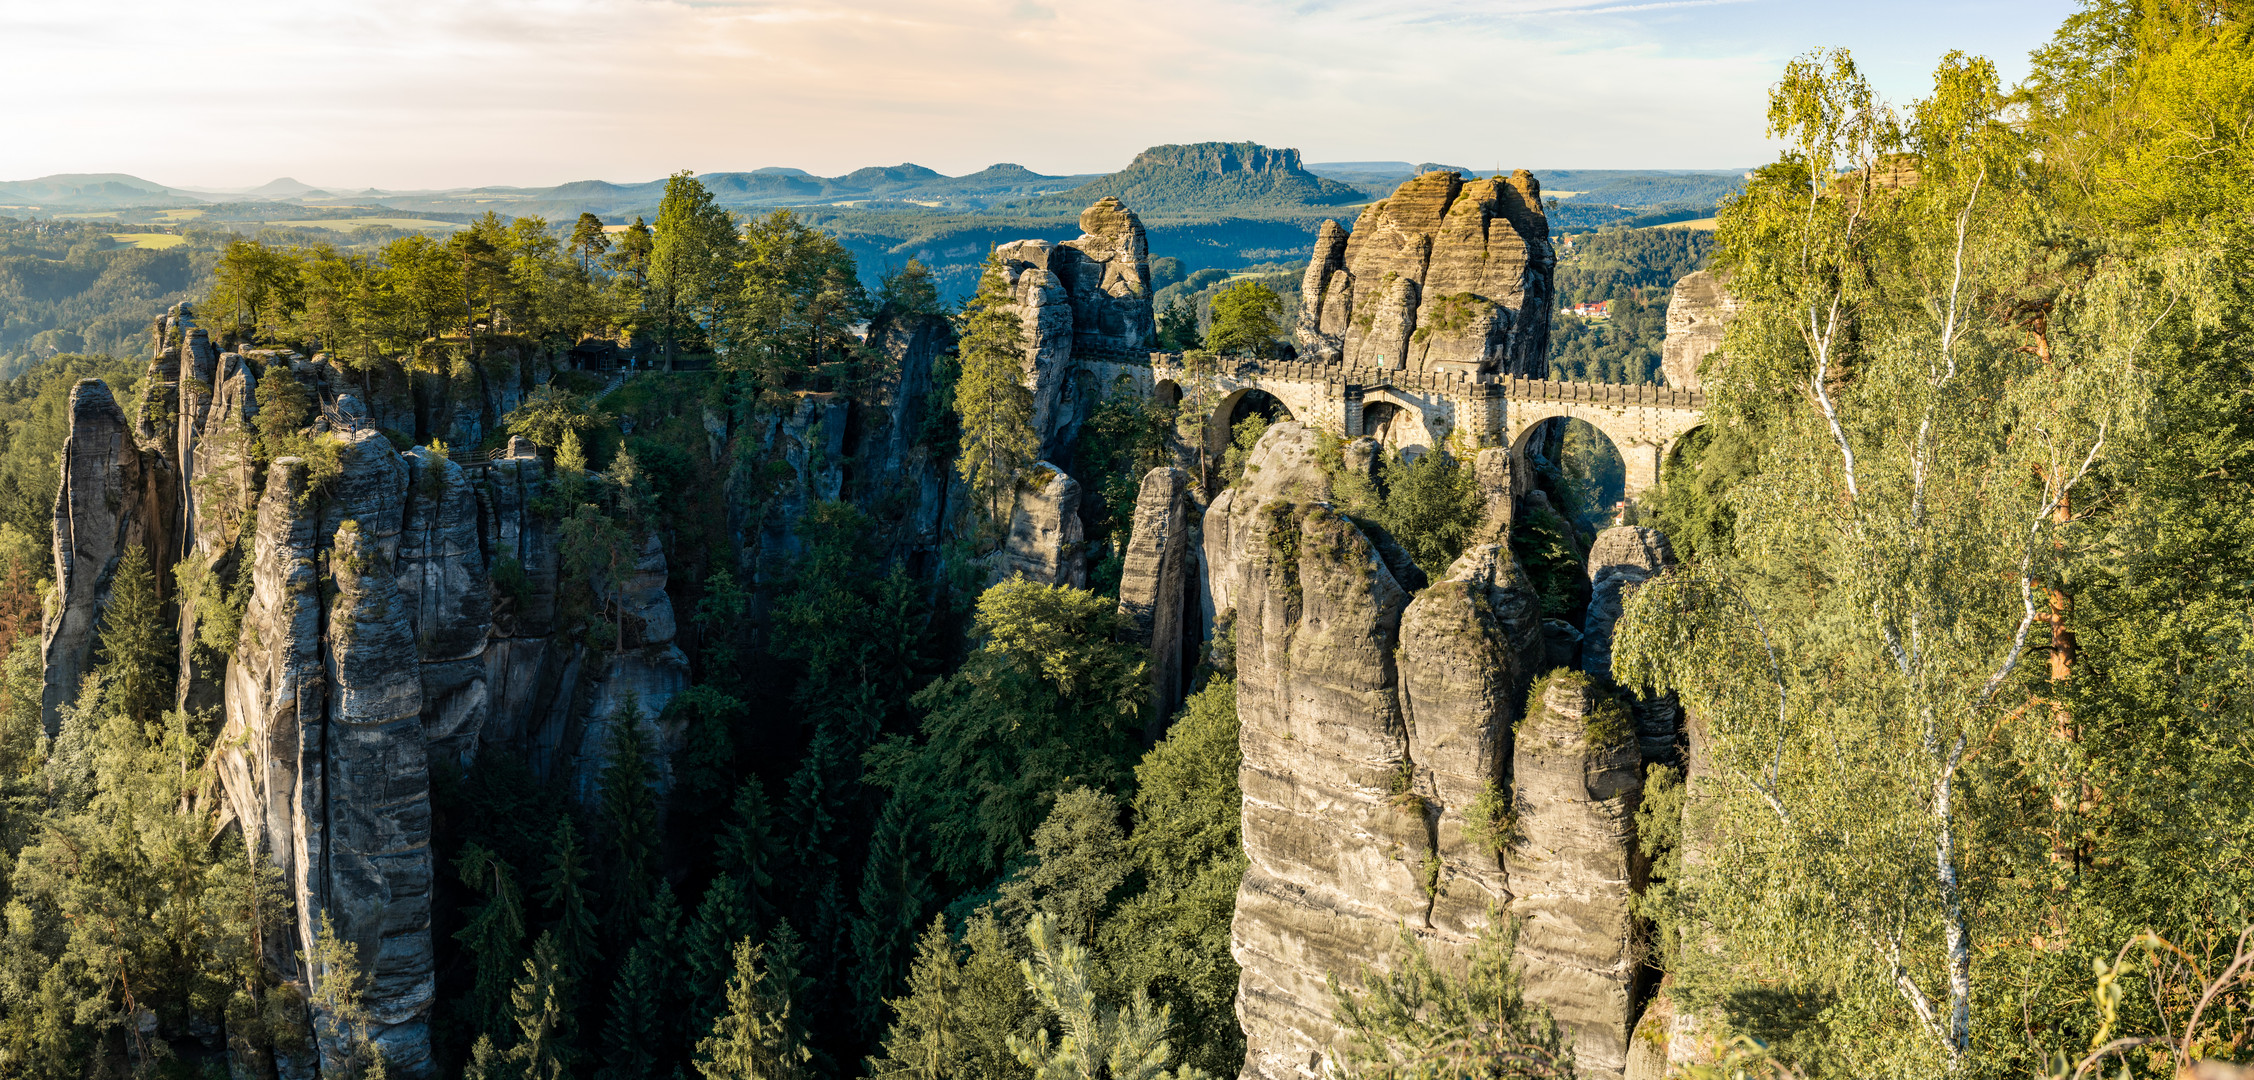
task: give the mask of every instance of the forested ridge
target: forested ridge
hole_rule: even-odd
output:
[[[8,226],[0,280],[36,319],[106,326],[0,386],[0,1076],[290,1076],[289,1045],[320,1044],[322,1075],[383,1076],[352,945],[323,932],[307,962],[330,974],[311,1014],[271,967],[290,892],[223,817],[205,763],[222,736],[214,712],[176,707],[179,669],[237,649],[249,589],[130,549],[114,574],[91,674],[50,731],[41,717],[41,624],[54,595],[57,466],[79,378],[138,401],[149,316],[190,292],[199,327],[279,373],[288,353],[323,355],[346,384],[486,378],[507,357],[560,357],[597,340],[636,373],[556,370],[473,449],[529,441],[555,480],[530,510],[558,536],[557,634],[594,656],[627,646],[626,582],[644,537],[660,543],[690,686],[648,717],[672,749],[618,724],[591,789],[502,752],[432,766],[431,1040],[442,1076],[1168,1080],[1237,1075],[1246,1055],[1230,929],[1246,864],[1234,629],[1223,617],[1193,659],[1181,708],[1152,716],[1148,654],[1121,623],[1121,566],[1148,473],[1189,463],[1201,504],[1242,483],[1272,420],[1247,413],[1204,463],[1201,400],[1102,395],[1058,459],[1082,487],[1081,587],[991,575],[1022,488],[1042,482],[1021,321],[999,259],[956,288],[919,258],[872,270],[851,234],[786,211],[741,218],[685,172],[629,228],[484,214],[447,239],[405,234],[339,247],[284,233],[115,252],[86,229]],[[1643,1041],[1689,1076],[2194,1076],[2192,1061],[2254,1063],[2254,787],[2254,326],[2254,27],[2238,9],[2097,2],[2069,19],[2016,88],[1979,57],[1943,57],[1930,96],[1896,108],[1878,99],[1844,50],[1796,59],[1772,93],[1771,125],[1791,149],[1726,200],[1716,230],[1583,233],[1556,270],[1556,305],[1611,300],[1610,320],[1553,319],[1552,377],[1653,382],[1672,282],[1709,267],[1744,305],[1702,373],[1710,412],[1628,516],[1667,534],[1680,564],[1627,594],[1606,694],[1682,703],[1686,757],[1643,764],[1634,917]],[[1332,495],[1318,510],[1385,538],[1396,573],[1439,583],[1474,545],[1500,542],[1554,618],[1587,608],[1587,555],[1606,519],[1572,435],[1533,471],[1547,497],[1489,538],[1471,456],[1442,446],[1356,465],[1328,434],[1314,452]],[[1572,1048],[1521,991],[1507,921],[1458,966],[1409,945],[1393,971],[1339,970],[1327,991],[1346,1042],[1322,1067],[1347,1078],[1574,1076]],[[844,461],[830,491],[799,482],[861,443],[808,437],[803,459],[741,435],[891,392],[909,335],[942,343],[898,446],[968,500],[936,549],[902,556],[900,462]],[[1154,246],[1149,281],[1161,344],[1188,357],[1277,355],[1296,307],[1296,251],[1231,272]],[[315,403],[277,388],[243,438],[262,476],[295,456],[316,486],[336,467]],[[1519,812],[1498,792],[1466,826],[1507,860]],[[504,615],[530,604],[525,567],[491,571]],[[449,450],[431,431],[384,430],[394,444]]]

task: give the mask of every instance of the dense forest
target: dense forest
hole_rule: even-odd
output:
[[[150,314],[184,295],[217,342],[327,357],[347,379],[471,377],[505,355],[562,355],[586,340],[624,341],[648,369],[624,379],[562,369],[508,413],[489,441],[528,439],[557,480],[533,511],[560,536],[559,633],[596,654],[623,644],[623,579],[644,537],[661,543],[691,684],[650,719],[678,738],[660,778],[656,747],[622,724],[590,791],[501,753],[432,768],[432,1035],[441,1075],[500,1078],[1175,1080],[1236,1075],[1245,1058],[1230,930],[1245,864],[1235,641],[1225,621],[1197,653],[1183,707],[1153,716],[1145,652],[1122,639],[1119,566],[1141,477],[1201,442],[1191,410],[1133,394],[1103,398],[1069,449],[1084,501],[1086,587],[988,576],[1009,499],[1037,471],[1022,329],[997,261],[978,263],[963,297],[916,254],[874,271],[854,243],[788,211],[743,220],[679,173],[648,222],[480,217],[446,239],[402,234],[347,248],[282,234],[137,252],[78,226],[7,225],[0,274],[46,356],[0,388],[0,1074],[33,1078],[284,1076],[276,1048],[317,1039],[326,1075],[382,1076],[350,944],[319,934],[321,1032],[262,955],[289,895],[262,856],[220,825],[203,764],[221,739],[212,713],[175,707],[180,666],[234,649],[246,598],[201,564],[122,559],[89,676],[51,733],[41,719],[41,636],[70,390],[88,375],[135,402]],[[1611,300],[1611,319],[1553,325],[1555,377],[1651,381],[1671,281],[1710,261],[1743,303],[1706,385],[1711,410],[1631,516],[1666,533],[1679,564],[1627,595],[1607,694],[1680,701],[1703,757],[1644,763],[1633,927],[1652,977],[1636,1002],[1708,1026],[1707,1076],[2236,1076],[2193,1061],[2254,1061],[2254,787],[2254,411],[2254,264],[2254,26],[2235,10],[2097,3],[2071,18],[2014,89],[1984,60],[1951,53],[1926,99],[1888,107],[1841,50],[1796,59],[1773,93],[1773,130],[1791,149],[1726,200],[1716,229],[1588,233],[1558,266],[1557,304]],[[1602,484],[1579,427],[1539,478],[1509,536],[1485,538],[1474,464],[1443,449],[1351,466],[1337,437],[1315,442],[1335,515],[1388,540],[1405,578],[1440,582],[1474,543],[1503,543],[1554,618],[1587,608]],[[1413,949],[1394,972],[1338,971],[1328,989],[1348,1045],[1327,1066],[1350,1080],[1576,1076],[1555,1024],[1523,999],[1506,932],[1451,970]],[[883,541],[902,496],[861,480],[794,496],[789,463],[749,437],[720,452],[713,417],[772,432],[815,405],[870,394],[899,373],[882,335],[921,326],[945,343],[906,444],[969,495],[966,529],[914,567]],[[1162,342],[1195,354],[1274,351],[1294,310],[1295,252],[1232,271],[1165,254],[1150,265]],[[334,467],[310,401],[277,391],[244,435],[258,469]],[[1245,415],[1197,496],[1244,484],[1270,419]],[[1508,851],[1517,810],[1489,805],[1473,827]],[[524,568],[495,566],[494,596],[521,602]],[[179,641],[167,607],[203,618]]]

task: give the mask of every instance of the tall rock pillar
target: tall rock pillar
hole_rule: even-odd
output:
[[[1188,473],[1175,467],[1158,467],[1147,473],[1142,482],[1124,555],[1119,608],[1127,639],[1148,648],[1152,685],[1152,714],[1146,736],[1154,740],[1163,733],[1169,717],[1185,696],[1185,636],[1196,634],[1192,590],[1194,572],[1190,547],[1193,506]]]

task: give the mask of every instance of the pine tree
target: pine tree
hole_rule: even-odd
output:
[[[508,1026],[510,981],[519,964],[518,950],[525,931],[522,903],[508,862],[474,842],[467,844],[455,863],[463,886],[483,895],[483,901],[467,909],[465,925],[453,935],[474,956],[475,976],[464,1007],[477,1031],[489,1034],[503,1034]]]
[[[961,950],[948,933],[944,914],[935,916],[919,940],[905,995],[885,1001],[895,1017],[883,1039],[882,1052],[867,1061],[868,1074],[875,1080],[950,1080],[967,1072],[963,1024],[959,1014],[963,989]]]
[[[772,813],[760,779],[754,776],[747,778],[738,790],[731,811],[731,819],[720,837],[719,864],[723,872],[736,880],[743,899],[749,906],[747,914],[756,925],[771,924],[776,914],[772,896],[775,871],[783,854],[783,842],[775,835]]]
[[[715,877],[707,887],[695,918],[685,934],[681,953],[687,963],[692,1025],[703,1025],[717,1012],[724,998],[726,980],[732,968],[734,943],[755,934],[757,923],[751,916],[743,885],[733,876],[723,874]]]
[[[664,963],[650,943],[645,942],[634,947],[614,979],[609,1004],[609,1017],[602,1034],[603,1067],[597,1073],[598,1080],[635,1080],[657,1074],[656,1049],[663,1044],[662,980]]]
[[[1008,1041],[1029,1031],[1038,1018],[1037,1005],[1004,930],[989,908],[979,912],[968,923],[964,936],[969,955],[964,962],[957,1015],[962,1029],[964,1067],[960,1075],[987,1080],[1027,1080],[1033,1071],[1019,1061]]]
[[[580,256],[582,274],[588,272],[591,262],[610,250],[611,244],[601,219],[591,212],[582,212],[574,226],[568,250]]]
[[[543,932],[536,941],[531,956],[522,965],[523,974],[511,992],[511,1007],[519,1041],[504,1055],[511,1075],[531,1080],[561,1080],[569,1075],[576,1056],[572,1044],[574,1035],[569,998],[572,982],[563,953],[553,932]]]
[[[111,579],[109,600],[103,609],[99,633],[100,671],[118,706],[127,716],[141,723],[152,723],[169,703],[173,687],[172,668],[176,659],[170,624],[163,616],[148,552],[142,545],[129,545]]]
[[[1043,1008],[1062,1029],[1062,1037],[1053,1040],[1047,1027],[1038,1028],[1028,1037],[1010,1036],[1006,1042],[1022,1064],[1034,1070],[1035,1080],[1192,1080],[1205,1075],[1188,1064],[1170,1072],[1167,1067],[1174,1054],[1167,1036],[1171,1018],[1165,1006],[1153,1006],[1140,988],[1123,1009],[1101,1001],[1095,989],[1095,964],[1077,942],[1057,931],[1054,920],[1045,913],[1036,915],[1026,930],[1037,959],[1020,962],[1023,976]]]
[[[978,292],[966,303],[961,320],[960,371],[955,388],[956,408],[961,420],[961,452],[956,465],[960,474],[983,498],[990,515],[999,520],[1004,512],[1003,501],[1021,469],[1032,462],[1040,447],[1032,426],[1032,396],[1024,384],[1026,359],[1023,327],[998,254],[990,256],[985,265]]]
[[[591,970],[598,957],[595,916],[589,908],[583,882],[588,873],[571,818],[567,814],[559,822],[553,838],[547,868],[542,877],[541,902],[553,915],[551,923],[556,951],[568,980],[577,984]]]
[[[814,1074],[802,1016],[797,1014],[795,959],[788,947],[773,942],[754,947],[748,938],[739,941],[732,952],[732,973],[726,986],[725,1013],[714,1017],[712,1036],[699,1041],[697,1068],[707,1080],[809,1080]]]
[[[611,739],[611,758],[602,775],[601,813],[608,866],[604,882],[607,893],[605,924],[617,942],[631,941],[647,909],[656,875],[657,843],[657,809],[639,708],[630,702],[614,718]]]
[[[885,997],[897,988],[916,924],[933,899],[923,865],[925,856],[915,842],[915,817],[903,801],[889,800],[870,842],[859,894],[859,913],[852,926],[852,942],[856,960],[852,978],[863,1030],[873,1030],[880,1024]]]

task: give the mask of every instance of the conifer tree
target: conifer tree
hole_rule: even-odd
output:
[[[523,974],[511,992],[511,1008],[519,1039],[504,1057],[510,1076],[534,1080],[564,1080],[577,1058],[572,1045],[574,1035],[569,998],[572,981],[563,952],[553,932],[543,932],[536,941],[530,958],[523,962]]]
[[[474,842],[466,844],[455,865],[463,885],[482,896],[483,900],[468,909],[464,926],[452,935],[474,956],[475,976],[464,1004],[474,1026],[485,1034],[505,1034],[509,1013],[509,995],[513,977],[519,965],[518,949],[525,931],[522,903],[508,862]]]
[[[699,1040],[697,1067],[706,1080],[809,1080],[814,1074],[813,1059],[798,1001],[802,988],[794,942],[786,923],[772,941],[755,947],[747,937],[736,944],[725,994],[725,1012],[714,1017],[711,1037]]]
[[[894,1020],[884,1037],[880,1054],[869,1058],[866,1069],[873,1080],[946,1080],[966,1074],[964,1027],[958,1016],[963,990],[961,950],[947,931],[945,915],[936,915],[921,937],[908,979],[906,994],[884,1002],[893,1010]]]
[[[607,895],[605,924],[617,942],[632,940],[645,913],[656,876],[657,842],[656,801],[646,751],[639,707],[630,702],[614,718],[611,739],[611,758],[602,775],[601,812],[608,868],[603,880]]]
[[[542,877],[541,903],[553,914],[551,925],[554,948],[567,980],[576,984],[591,970],[598,956],[595,916],[589,906],[583,882],[589,873],[570,817],[566,815],[560,820],[553,837],[547,867]]]
[[[110,598],[103,610],[99,634],[100,670],[117,706],[130,718],[145,724],[153,722],[169,702],[173,685],[171,671],[175,657],[170,624],[162,615],[155,578],[145,546],[129,544],[111,580]]]
[[[601,1038],[602,1067],[597,1074],[598,1080],[635,1080],[658,1073],[656,1051],[663,1041],[662,961],[650,943],[645,942],[632,948],[613,982],[609,1004],[609,1014]]]
[[[903,802],[889,799],[869,844],[859,895],[859,911],[851,930],[856,961],[853,971],[855,997],[864,1030],[875,1030],[880,1023],[885,997],[897,988],[918,920],[934,900],[924,868],[925,857],[915,840],[915,816]]]
[[[1036,915],[1026,930],[1037,958],[1020,962],[1024,978],[1047,1014],[1054,1017],[1063,1034],[1054,1040],[1046,1027],[1036,1028],[1029,1037],[1009,1036],[1006,1042],[1022,1064],[1033,1070],[1035,1080],[1191,1080],[1205,1075],[1187,1064],[1174,1071],[1167,1068],[1174,1055],[1167,1034],[1171,1019],[1165,1006],[1154,1006],[1139,988],[1122,1009],[1099,999],[1094,962],[1075,940],[1058,932],[1054,920],[1045,913]]]
[[[772,813],[760,779],[752,775],[738,788],[728,823],[721,834],[718,854],[721,871],[735,879],[753,924],[766,925],[774,919],[775,907],[772,896],[774,875],[784,851],[782,842],[775,834]]]
[[[681,953],[687,965],[692,1025],[704,1025],[716,1014],[724,998],[726,980],[732,968],[734,943],[755,934],[758,922],[752,917],[743,885],[734,877],[724,873],[714,877],[703,895],[696,916],[685,933]]]
[[[582,212],[574,226],[569,245],[569,251],[579,255],[582,273],[588,272],[592,261],[599,258],[611,249],[611,244],[601,219],[591,212]]]
[[[998,254],[990,256],[985,265],[978,292],[966,303],[960,322],[960,370],[954,390],[957,411],[961,421],[961,451],[957,461],[958,473],[981,495],[990,515],[999,521],[1004,511],[1003,500],[1021,471],[1040,450],[1033,428],[1032,396],[1024,384],[1026,361],[1023,327]]]

